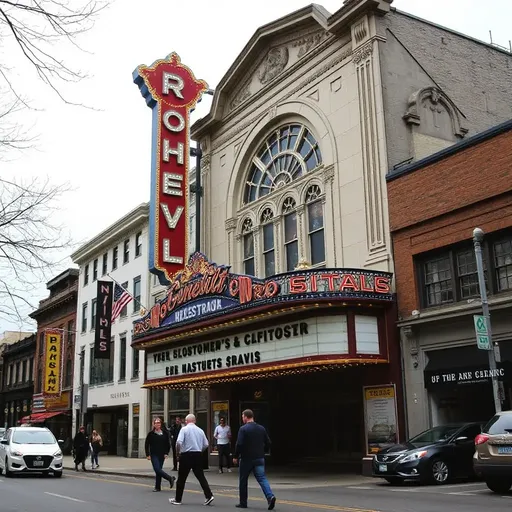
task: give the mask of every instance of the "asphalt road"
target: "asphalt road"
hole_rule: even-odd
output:
[[[0,476],[0,512],[66,512],[72,511],[125,512],[160,512],[171,509],[194,511],[204,510],[203,503],[204,498],[193,476],[189,480],[181,508],[171,506],[168,501],[175,493],[167,489],[159,493],[152,493],[152,481],[146,479],[67,472],[60,480],[51,477],[21,476],[10,479]],[[392,487],[379,481],[371,481],[367,485],[353,486],[322,487],[280,490],[276,494],[278,499],[276,510],[295,512],[303,511],[376,512],[428,512],[448,510],[452,512],[510,512],[512,505],[512,493],[503,496],[492,493],[486,489],[485,484],[477,482],[454,484],[440,487],[418,486]],[[212,508],[220,510],[237,510],[233,507],[238,501],[236,489],[225,487],[212,487],[215,497]],[[255,510],[267,510],[267,505],[259,491],[250,490],[249,508]]]

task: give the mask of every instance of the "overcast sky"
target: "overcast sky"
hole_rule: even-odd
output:
[[[151,114],[132,79],[132,73],[138,64],[148,64],[176,50],[184,63],[192,68],[198,78],[206,80],[211,88],[215,87],[241,50],[258,27],[306,5],[302,0],[261,0],[257,2],[242,2],[235,0],[176,2],[165,0],[116,0],[100,17],[95,27],[79,41],[88,54],[69,47],[56,46],[55,50],[65,61],[90,75],[87,80],[61,89],[70,100],[92,106],[98,110],[89,110],[63,104],[55,94],[38,81],[32,69],[20,62],[19,55],[10,63],[16,76],[16,86],[33,101],[30,105],[41,110],[24,113],[17,118],[39,135],[37,148],[0,163],[2,176],[48,176],[56,183],[69,181],[75,190],[62,201],[59,222],[65,222],[76,241],[86,241],[149,197],[150,165]],[[490,29],[496,42],[506,47],[511,36],[512,0],[506,0],[406,0],[394,0],[394,7],[488,42]],[[194,119],[204,116],[208,111],[211,100],[207,95],[194,114]],[[342,4],[342,0],[326,0],[318,2],[333,14]],[[100,209],[95,197],[106,192],[110,201]],[[17,327],[0,319],[0,332]],[[31,297],[34,303],[48,294],[42,282],[39,297]],[[2,52],[2,63],[14,54]]]

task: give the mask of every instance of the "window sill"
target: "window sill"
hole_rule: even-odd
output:
[[[139,376],[135,377],[132,377],[131,380],[130,378],[131,382],[138,382],[139,380]]]
[[[121,377],[118,381],[118,384],[125,384],[126,382],[126,378],[122,378],[121,380]]]

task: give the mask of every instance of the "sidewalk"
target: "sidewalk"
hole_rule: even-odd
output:
[[[361,485],[375,482],[374,479],[355,474],[328,474],[299,472],[287,471],[282,468],[268,468],[267,473],[272,482],[272,486],[276,488],[305,488]],[[154,478],[151,463],[145,459],[124,458],[113,456],[100,456],[100,469],[91,470],[90,458],[86,463],[86,469],[95,474],[105,474],[143,478]],[[238,470],[234,467],[232,473],[219,474],[218,469],[211,466],[206,472],[209,483],[213,486],[222,486],[230,488],[238,487]],[[74,464],[71,456],[64,456],[64,469],[74,471]],[[249,487],[254,488],[259,486],[253,477],[249,482]],[[165,464],[164,469],[170,472],[172,461]],[[172,473],[177,476],[176,472]]]

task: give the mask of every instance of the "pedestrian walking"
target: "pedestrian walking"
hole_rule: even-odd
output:
[[[100,452],[103,445],[102,437],[98,433],[96,430],[93,430],[90,440],[91,456],[91,465],[92,469],[97,469],[99,466],[98,457]]]
[[[169,500],[172,505],[181,505],[186,481],[191,469],[200,484],[205,496],[205,500],[204,505],[210,505],[214,499],[212,492],[203,471],[203,452],[208,448],[209,443],[203,430],[196,426],[196,415],[190,414],[185,417],[186,426],[182,427],[178,436],[176,445],[177,453],[177,457],[179,461],[178,478],[175,497]]]
[[[171,443],[173,455],[173,471],[177,471],[178,467],[178,462],[176,450],[176,445],[179,434],[182,427],[182,422],[180,416],[176,416],[174,424],[170,427]]]
[[[167,458],[171,448],[169,435],[166,431],[162,430],[162,422],[160,418],[155,418],[153,422],[153,428],[147,435],[145,443],[145,451],[147,459],[151,461],[155,475],[155,486],[153,492],[160,492],[162,478],[168,481],[172,490],[176,478],[167,474],[163,469],[164,461]]]
[[[85,433],[85,426],[80,426],[78,432],[75,437],[73,441],[74,459],[75,466],[75,470],[79,471],[78,467],[81,463],[83,472],[87,471],[86,470],[85,465],[85,461],[87,457],[89,450],[89,441]]]
[[[265,428],[254,421],[254,415],[252,410],[247,409],[242,412],[242,420],[244,425],[239,429],[233,461],[236,465],[240,458],[239,471],[239,504],[236,505],[237,508],[247,508],[248,496],[248,477],[252,471],[263,492],[268,503],[268,510],[273,510],[276,503],[276,498],[271,489],[265,473],[265,454],[268,450],[271,442],[269,437]]]
[[[219,424],[215,429],[214,436],[217,441],[217,445],[219,462],[219,473],[223,474],[223,464],[224,458],[226,461],[227,472],[231,472],[231,455],[230,450],[231,446],[230,442],[231,438],[231,430],[230,426],[226,424],[226,421],[224,417],[220,417]]]

